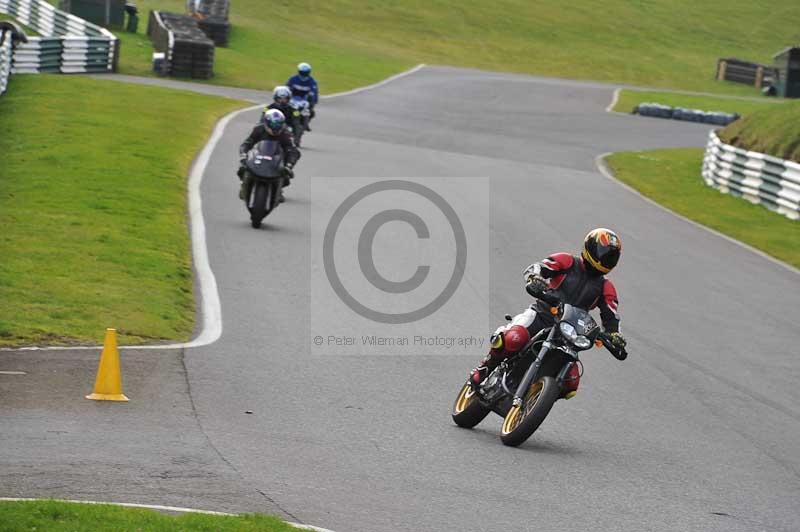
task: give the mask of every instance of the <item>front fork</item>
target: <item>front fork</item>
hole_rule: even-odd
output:
[[[512,404],[517,407],[521,406],[525,395],[530,385],[537,375],[546,354],[552,346],[551,342],[556,333],[556,327],[552,327],[541,347],[535,360],[528,369],[524,375],[514,395]]]

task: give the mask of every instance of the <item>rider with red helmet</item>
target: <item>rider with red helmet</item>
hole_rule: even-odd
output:
[[[604,331],[609,333],[619,359],[626,357],[624,349],[626,342],[620,331],[617,292],[612,282],[604,277],[617,265],[622,249],[619,237],[610,229],[598,228],[591,231],[585,238],[581,255],[577,256],[567,253],[555,253],[540,261],[529,266],[524,273],[527,283],[526,290],[538,300],[530,308],[513,318],[511,323],[498,329],[491,338],[491,349],[479,366],[472,371],[470,382],[476,387],[506,358],[522,349],[533,336],[543,329],[554,325],[554,319],[550,312],[551,306],[539,297],[549,293],[555,296],[561,301],[588,311],[595,308],[599,308]]]

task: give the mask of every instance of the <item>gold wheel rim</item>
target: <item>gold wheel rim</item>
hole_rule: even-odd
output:
[[[459,414],[463,412],[472,402],[474,398],[475,393],[471,386],[467,382],[463,387],[457,399],[455,404],[454,409],[455,414]]]
[[[525,411],[518,406],[512,406],[504,419],[502,430],[502,435],[508,435],[516,429],[531,409],[535,404],[543,388],[543,381],[539,380],[530,386],[524,400]]]

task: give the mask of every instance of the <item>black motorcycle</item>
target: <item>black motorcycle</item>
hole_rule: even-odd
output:
[[[590,349],[594,346],[605,346],[617,359],[624,359],[627,355],[624,349],[617,350],[589,313],[581,308],[559,302],[555,293],[531,293],[550,305],[555,321],[554,325],[543,329],[526,343],[523,348],[505,360],[475,388],[468,380],[459,393],[452,409],[452,417],[456,424],[470,429],[479,423],[492,411],[504,418],[501,433],[501,441],[507,446],[518,446],[528,439],[540,426],[557,400],[574,396],[575,366],[582,371],[578,353]]]
[[[251,218],[251,223],[254,228],[259,228],[264,218],[277,207],[282,200],[282,187],[289,183],[284,166],[284,156],[283,151],[279,143],[273,140],[265,140],[257,143],[248,153],[246,158],[243,178],[245,189],[244,199]]]

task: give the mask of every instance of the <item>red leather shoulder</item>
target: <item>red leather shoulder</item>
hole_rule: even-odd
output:
[[[546,267],[553,271],[561,271],[570,269],[574,262],[574,257],[568,253],[556,253],[551,255],[542,261]]]

